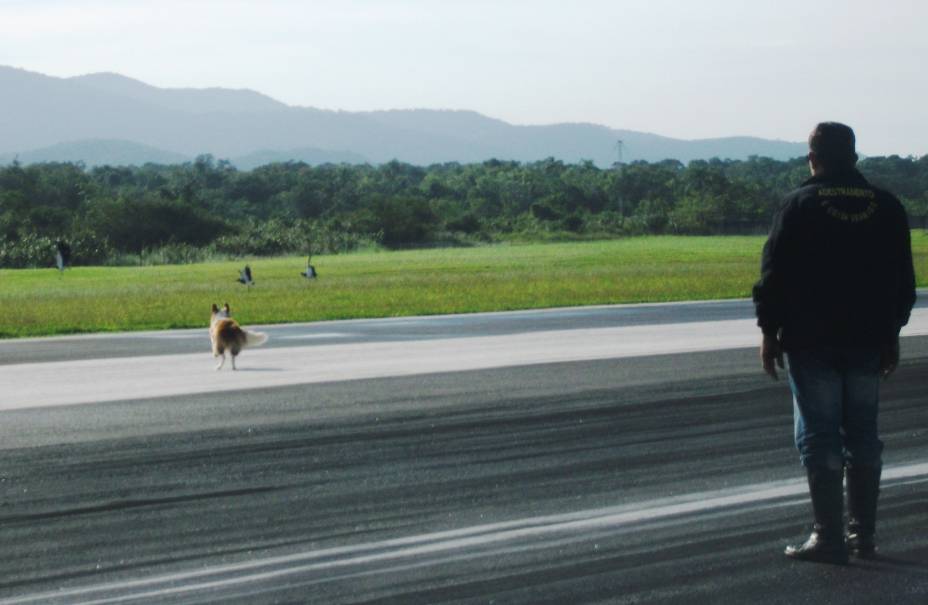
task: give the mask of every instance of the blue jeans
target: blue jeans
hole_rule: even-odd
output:
[[[789,380],[793,395],[794,407],[795,440],[802,464],[808,468],[841,469],[846,462],[862,466],[880,467],[883,442],[878,438],[877,423],[880,379],[879,374],[880,352],[875,348],[822,347],[787,353]]]

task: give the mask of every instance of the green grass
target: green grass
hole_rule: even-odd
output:
[[[765,237],[672,237],[667,236],[580,243],[497,246],[393,252],[374,252],[313,258],[321,277],[310,284],[300,276],[304,258],[249,259],[257,285],[249,289],[237,283],[238,270],[246,261],[172,266],[122,267],[77,267],[59,275],[56,270],[0,270],[0,336],[5,337],[125,330],[201,327],[207,325],[210,303],[230,302],[235,316],[244,324],[473,312],[599,304],[747,297],[758,274],[760,253]],[[928,280],[928,235],[913,231],[913,246],[920,286]]]

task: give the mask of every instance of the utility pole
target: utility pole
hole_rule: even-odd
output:
[[[617,184],[622,175],[624,165],[623,160],[624,141],[620,139],[616,142],[617,160],[616,165],[617,179]],[[624,200],[620,190],[618,193],[618,203],[620,216],[624,217]]]

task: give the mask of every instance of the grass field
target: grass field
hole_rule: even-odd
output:
[[[60,274],[54,269],[0,271],[0,338],[86,332],[199,327],[207,325],[210,303],[230,302],[237,320],[249,324],[490,311],[598,304],[747,297],[757,276],[764,237],[671,237],[667,236],[582,243],[523,245],[369,253],[314,257],[321,278],[311,283],[301,277],[305,259],[292,257],[190,265],[119,268],[77,267]],[[928,285],[928,236],[917,230],[912,238],[920,286]],[[238,271],[247,261],[253,269],[256,286],[248,288],[237,283]]]

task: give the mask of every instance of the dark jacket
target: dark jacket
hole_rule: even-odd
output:
[[[758,323],[765,335],[779,335],[786,351],[826,345],[843,346],[880,346],[894,341],[901,327],[906,324],[915,301],[915,282],[908,220],[901,204],[892,194],[872,186],[856,169],[839,175],[812,177],[788,195],[775,218],[763,252],[760,279],[754,287],[753,294]]]

